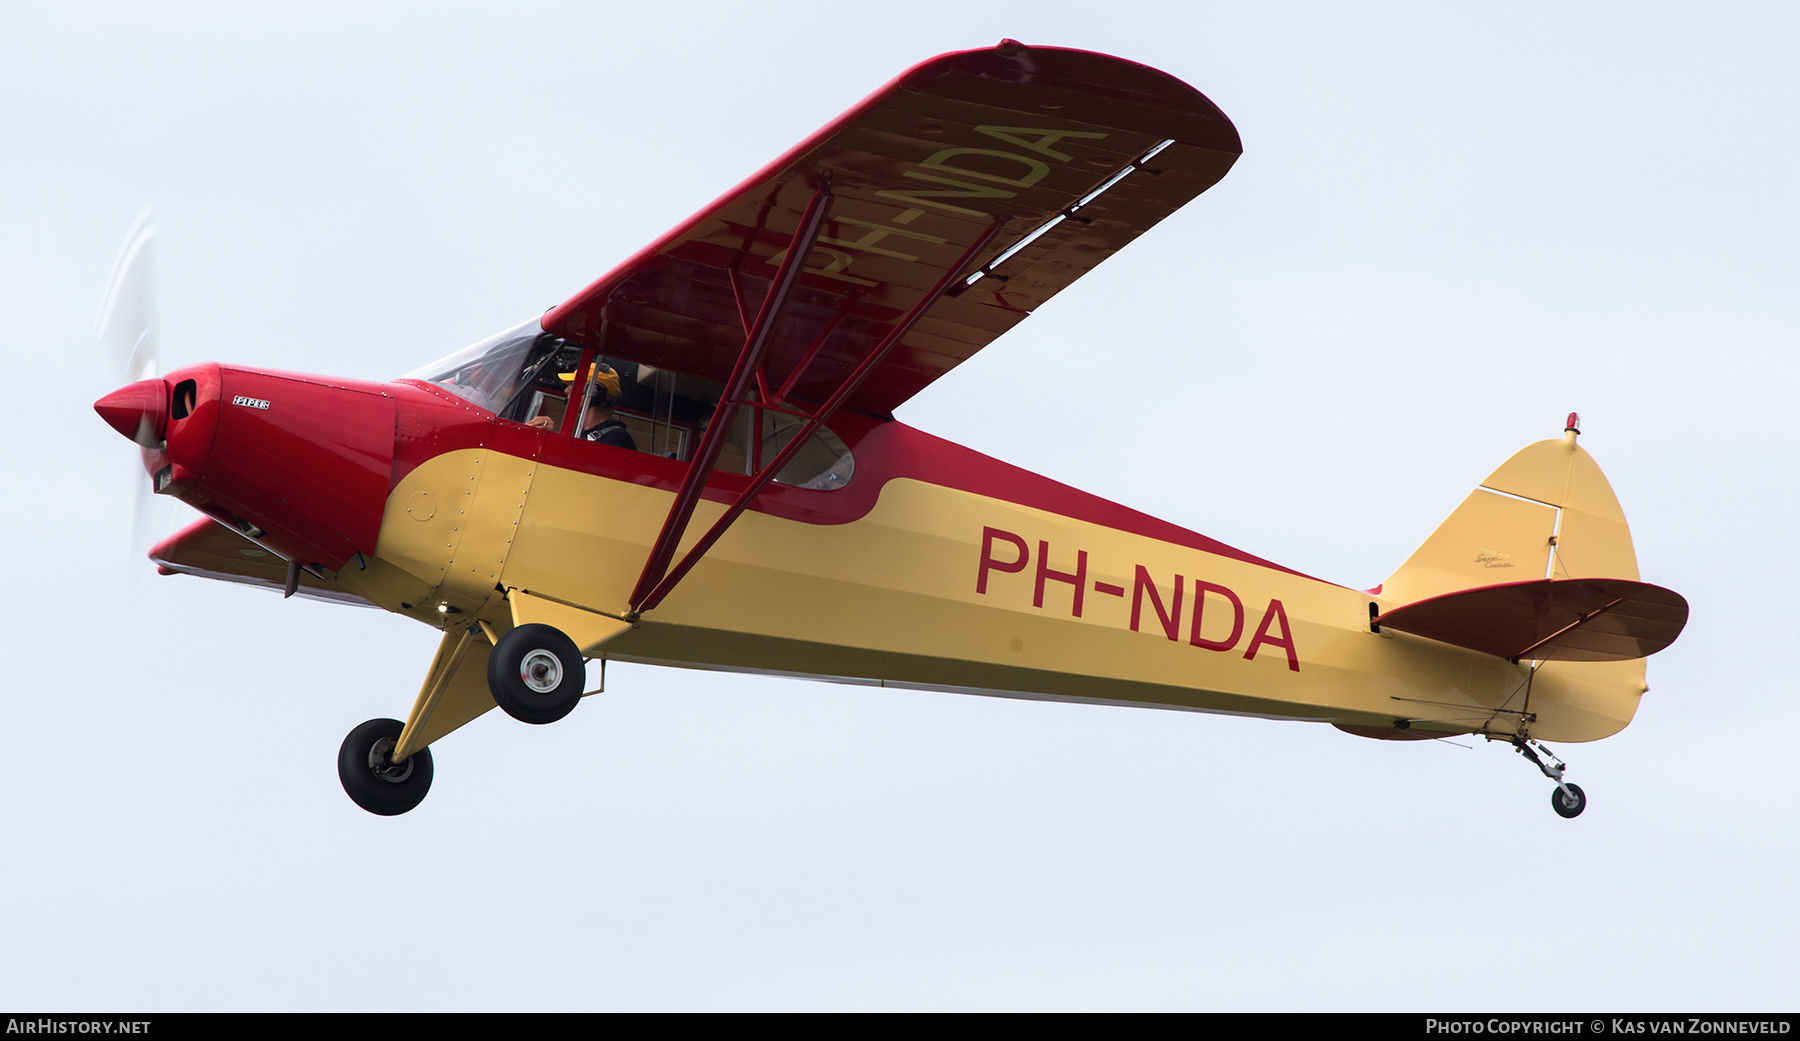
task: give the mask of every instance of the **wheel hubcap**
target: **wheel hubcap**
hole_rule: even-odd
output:
[[[372,745],[368,757],[368,763],[371,770],[375,775],[391,783],[402,783],[412,775],[413,763],[411,757],[398,764],[393,764],[391,757],[397,742],[391,738],[380,738]]]
[[[560,660],[553,654],[545,650],[539,649],[529,652],[523,659],[520,669],[521,678],[525,685],[535,693],[546,694],[553,692],[560,686],[563,678],[563,669]]]

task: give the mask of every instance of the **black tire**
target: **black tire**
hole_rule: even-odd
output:
[[[395,767],[388,759],[403,730],[403,723],[392,719],[373,719],[353,729],[340,747],[338,769],[342,786],[353,802],[370,813],[386,816],[403,814],[416,807],[429,791],[433,775],[433,765],[429,748],[419,750]]]
[[[497,705],[510,715],[528,724],[547,724],[561,719],[572,711],[580,699],[585,680],[585,664],[578,648],[567,635],[552,626],[534,623],[519,626],[501,638],[490,654],[488,665],[489,689]]]
[[[1585,792],[1577,785],[1568,783],[1567,788],[1573,796],[1572,800],[1566,798],[1561,786],[1552,789],[1552,804],[1557,814],[1566,819],[1571,819],[1580,815],[1585,808],[1586,803]]]

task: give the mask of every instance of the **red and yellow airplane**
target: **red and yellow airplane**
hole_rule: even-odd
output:
[[[153,487],[207,515],[151,551],[161,573],[200,575],[394,611],[441,629],[445,635],[406,720],[375,719],[353,730],[339,751],[340,780],[358,806],[388,816],[416,807],[432,781],[431,744],[497,705],[526,723],[552,723],[576,707],[591,659],[774,673],[868,684],[1328,722],[1358,736],[1415,739],[1471,734],[1509,742],[1557,782],[1552,805],[1571,818],[1586,800],[1538,741],[1594,741],[1624,728],[1646,689],[1643,657],[1675,640],[1688,614],[1681,596],[1640,581],[1624,514],[1570,419],[1562,437],[1528,446],[1496,469],[1383,585],[1364,592],[1316,579],[900,424],[891,412],[1125,244],[1224,177],[1242,149],[1233,124],[1201,94],[1167,74],[1111,56],[1005,42],[920,63],[562,305],[408,376],[381,384],[205,363],[129,384],[95,404],[108,423],[140,444]]]

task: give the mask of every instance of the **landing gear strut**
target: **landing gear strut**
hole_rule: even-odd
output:
[[[1556,782],[1557,786],[1552,792],[1551,802],[1556,813],[1566,819],[1571,819],[1581,814],[1585,808],[1586,802],[1585,794],[1579,786],[1565,781],[1563,777],[1566,768],[1565,764],[1545,747],[1521,735],[1513,735],[1512,743],[1517,751],[1540,769],[1545,776]],[[1547,764],[1539,754],[1539,750],[1551,761]]]

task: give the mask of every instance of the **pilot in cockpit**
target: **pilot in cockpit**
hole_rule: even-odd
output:
[[[636,451],[635,442],[625,424],[614,416],[614,408],[621,394],[621,381],[617,371],[603,362],[595,362],[590,368],[587,383],[586,408],[576,437],[581,440],[610,445]],[[528,425],[544,429],[556,429],[556,423],[550,416],[538,416],[529,421]],[[574,373],[559,374],[559,379],[572,384]]]

